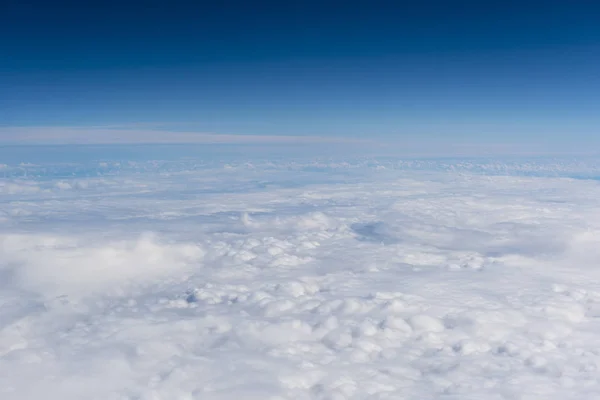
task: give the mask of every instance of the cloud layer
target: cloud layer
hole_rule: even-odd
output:
[[[406,398],[515,399],[594,399],[600,392],[598,373],[600,337],[600,255],[597,244],[600,233],[600,186],[597,180],[573,178],[599,169],[596,162],[566,164],[551,160],[531,162],[448,160],[291,161],[239,159],[222,164],[194,160],[96,161],[47,163],[42,154],[25,164],[8,164],[0,191],[0,398],[10,400],[36,398],[59,399],[388,399]]]

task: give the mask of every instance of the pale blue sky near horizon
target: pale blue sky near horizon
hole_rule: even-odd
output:
[[[169,142],[244,142],[238,136],[256,136],[255,144],[269,141],[293,143],[295,136],[319,143],[329,140],[367,140],[421,146],[456,142],[476,146],[544,146],[558,150],[563,148],[587,150],[600,143],[600,7],[591,2],[530,1],[494,3],[429,1],[422,5],[400,5],[394,2],[347,2],[341,7],[332,2],[286,5],[275,2],[257,2],[254,7],[235,1],[225,5],[178,5],[152,1],[100,2],[80,3],[58,1],[51,4],[8,5],[0,37],[0,50],[8,56],[0,65],[0,143]]]

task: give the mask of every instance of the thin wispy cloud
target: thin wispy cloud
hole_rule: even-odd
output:
[[[360,140],[348,138],[317,136],[297,136],[251,135],[223,134],[208,132],[180,131],[164,129],[154,124],[134,124],[130,125],[119,125],[80,127],[38,126],[0,127],[0,143],[5,144],[155,144],[271,144],[320,143],[342,143],[365,142]]]
[[[367,133],[361,138],[345,136],[275,135],[248,135],[193,131],[187,125],[185,131],[175,124],[153,123],[133,123],[91,126],[30,126],[0,127],[0,145],[81,145],[142,144],[207,144],[258,145],[279,145],[289,147],[296,145],[313,145],[313,148],[327,148],[342,149],[353,154],[357,151],[364,156],[401,156],[414,158],[423,157],[461,157],[505,155],[522,156],[561,155],[595,155],[599,153],[594,146],[583,149],[577,145],[561,143],[527,143],[508,138],[494,142],[469,139],[458,140],[441,134],[434,138],[416,134],[399,133],[396,138],[383,138],[376,133],[371,135]]]

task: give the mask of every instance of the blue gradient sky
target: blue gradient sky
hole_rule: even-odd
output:
[[[0,34],[0,142],[19,142],[25,129],[41,133],[29,142],[57,133],[55,127],[77,127],[83,135],[102,135],[104,130],[86,130],[87,126],[134,129],[141,138],[144,130],[198,132],[235,135],[331,136],[345,138],[374,138],[391,141],[413,140],[422,141],[440,140],[485,143],[553,142],[559,145],[577,143],[583,147],[600,140],[600,7],[589,1],[452,2],[448,1],[396,2],[266,2],[178,2],[154,1],[28,2],[15,0],[2,3]]]

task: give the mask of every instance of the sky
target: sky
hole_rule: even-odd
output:
[[[220,2],[110,1],[60,1],[44,2],[11,0],[1,2],[0,28],[0,143],[183,142],[351,141],[372,140],[397,143],[463,143],[467,145],[519,146],[546,143],[588,150],[592,144],[599,144],[600,112],[600,7],[591,1],[502,1],[340,2],[224,1]]]

